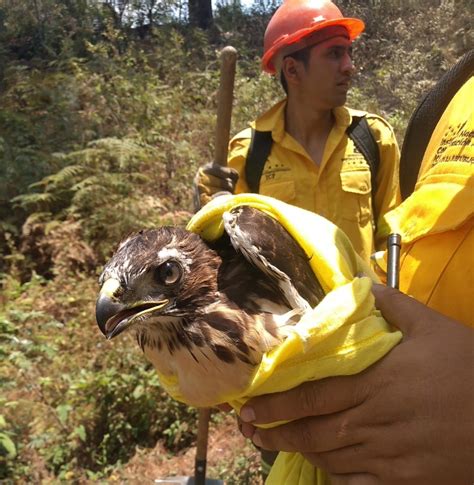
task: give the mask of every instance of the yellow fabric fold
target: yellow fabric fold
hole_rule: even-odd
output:
[[[345,234],[330,222],[320,216],[269,197],[253,194],[243,194],[235,196],[221,196],[210,202],[190,220],[187,229],[201,235],[205,240],[212,241],[220,237],[224,232],[222,214],[239,205],[249,205],[264,211],[279,221],[297,241],[308,255],[311,266],[327,294],[319,305],[304,316],[284,342],[264,355],[261,363],[256,369],[246,389],[232,395],[222,396],[222,402],[228,402],[237,410],[251,397],[290,389],[306,381],[339,375],[348,375],[360,372],[382,357],[401,340],[401,333],[391,329],[375,308],[371,288],[375,276],[367,265],[357,256]],[[301,455],[293,453],[280,453],[266,484],[319,485],[329,483],[323,471],[314,469]],[[177,380],[162,376],[162,382],[173,397],[182,401]]]
[[[458,162],[451,162],[433,166],[418,184],[414,193],[398,207],[386,215],[385,219],[394,232],[401,234],[403,242],[408,244],[414,242],[422,237],[456,229],[474,215],[474,172],[472,163]],[[474,160],[474,147],[471,147],[472,151],[470,157]]]

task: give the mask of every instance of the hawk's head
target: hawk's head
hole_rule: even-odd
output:
[[[101,289],[96,306],[96,318],[101,330],[108,339],[113,338],[134,324],[160,323],[165,324],[175,318],[193,314],[199,307],[203,307],[212,302],[217,288],[217,272],[221,259],[216,252],[209,248],[199,236],[178,228],[163,227],[158,229],[143,230],[123,241],[111,260],[106,265],[100,278]]]

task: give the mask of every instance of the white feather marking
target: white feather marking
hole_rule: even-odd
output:
[[[163,247],[157,254],[157,258],[160,260],[165,260],[171,258],[179,258],[181,257],[181,253],[175,248],[171,247]]]
[[[304,310],[300,308],[295,308],[281,315],[274,315],[274,320],[278,327],[282,327],[288,324],[294,325],[293,317],[300,316],[304,314]]]
[[[159,261],[165,261],[171,259],[175,259],[181,262],[187,270],[193,261],[189,258],[184,257],[183,253],[176,248],[167,246],[167,247],[163,248],[157,253],[157,257]],[[174,241],[171,242],[170,246],[172,246]]]
[[[119,245],[116,251],[117,252],[121,250],[125,245],[129,243],[129,241],[133,238],[131,237],[132,236],[126,238],[126,239],[119,243]]]
[[[237,223],[235,214],[228,212],[224,212],[223,217],[225,229],[230,237],[233,246],[235,250],[241,252],[247,260],[253,264],[265,274],[276,281],[281,290],[294,309],[301,309],[306,312],[312,308],[309,304],[298,292],[287,275],[269,262],[266,258],[262,256],[258,247],[250,243],[248,236],[240,228]]]

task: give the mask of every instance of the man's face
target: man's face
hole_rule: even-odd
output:
[[[301,93],[315,109],[331,109],[345,104],[352,77],[354,70],[351,57],[352,53],[351,41],[343,36],[339,36],[328,40],[314,46],[311,50],[308,64],[305,69],[300,69],[301,76],[299,89]]]

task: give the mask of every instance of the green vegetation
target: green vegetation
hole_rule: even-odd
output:
[[[31,467],[31,463],[43,462],[48,471],[59,478],[73,478],[78,470],[85,470],[88,476],[109,470],[114,463],[123,463],[132,456],[136,445],[151,447],[161,438],[170,450],[177,450],[190,445],[193,439],[193,429],[188,425],[196,420],[196,411],[177,403],[165,395],[152,368],[146,364],[139,353],[131,351],[135,344],[131,339],[122,339],[118,346],[112,346],[98,338],[90,317],[93,313],[94,287],[89,279],[76,276],[48,282],[36,275],[30,282],[20,286],[14,279],[4,281],[6,298],[13,303],[7,303],[0,314],[0,333],[2,340],[2,366],[0,370],[3,390],[0,444],[3,458],[2,478],[29,476],[35,472]]]
[[[160,3],[162,10],[154,10],[154,25],[145,29],[144,2],[129,2],[129,15],[117,20],[116,2],[0,0],[0,262],[1,293],[0,298],[0,479],[12,484],[62,480],[73,482],[96,481],[118,471],[140,449],[150,449],[160,440],[171,454],[188,448],[194,441],[196,411],[169,399],[131,338],[123,338],[111,345],[100,337],[94,322],[96,279],[102,265],[122,236],[140,227],[164,224],[184,224],[192,211],[192,180],[197,166],[212,159],[219,67],[217,53],[226,43],[240,50],[232,128],[234,134],[283,95],[276,81],[259,72],[259,55],[265,26],[275,4],[262,0],[246,10],[237,4],[220,6],[208,31],[190,27],[177,14],[177,3]],[[392,123],[401,142],[408,117],[425,91],[472,45],[469,28],[471,1],[378,1],[346,0],[338,3],[345,12],[367,19],[367,33],[355,49],[355,59],[360,71],[348,105],[381,113]],[[233,463],[224,463],[212,470],[215,476],[229,476],[229,483],[252,483],[259,466],[238,452]]]

